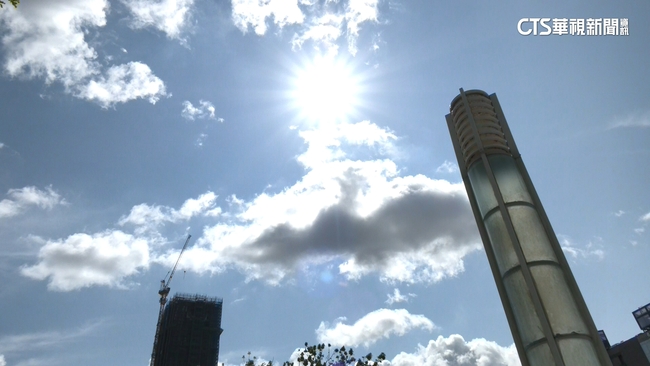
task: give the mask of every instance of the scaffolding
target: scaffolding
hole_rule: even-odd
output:
[[[220,336],[223,331],[221,324],[223,302],[221,298],[197,294],[191,294],[177,293],[165,307],[162,317],[159,338],[155,351],[154,366],[214,366],[218,365],[219,343]]]

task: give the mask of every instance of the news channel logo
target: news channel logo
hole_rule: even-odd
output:
[[[556,35],[560,36],[564,35],[577,36],[629,36],[629,22],[628,18],[531,18],[521,18],[517,24],[517,29],[518,33],[524,36],[547,36]]]

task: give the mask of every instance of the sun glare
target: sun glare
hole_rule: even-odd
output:
[[[358,103],[358,87],[357,82],[352,74],[351,68],[344,63],[336,60],[331,57],[319,57],[312,62],[304,66],[296,75],[295,87],[293,100],[302,115],[311,121],[319,122],[334,121],[350,117]]]

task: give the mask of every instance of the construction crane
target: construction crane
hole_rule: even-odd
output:
[[[154,340],[154,343],[151,357],[150,366],[154,365],[156,349],[158,343],[161,324],[163,313],[164,308],[167,301],[167,297],[170,291],[170,287],[169,286],[181,257],[187,246],[192,235],[188,235],[183,247],[179,254],[178,258],[172,269],[169,271],[165,277],[161,282],[160,290],[157,292],[160,296],[160,307]]]

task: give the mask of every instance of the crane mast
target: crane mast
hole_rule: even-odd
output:
[[[169,285],[172,279],[179,261],[189,242],[191,235],[188,235],[183,247],[179,254],[177,260],[172,269],[168,273],[169,277],[167,280],[167,276],[161,281],[160,290],[157,292],[160,296],[160,308],[157,323],[152,353],[151,357],[150,366],[153,366],[155,361],[155,355],[157,346],[159,339],[160,328],[164,309],[170,289]]]

